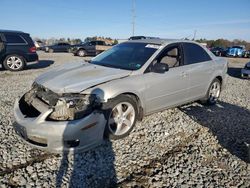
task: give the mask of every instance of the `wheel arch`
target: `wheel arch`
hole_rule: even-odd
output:
[[[87,50],[83,47],[80,47],[77,51],[83,50],[85,51]]]
[[[26,57],[20,52],[8,52],[10,53],[7,53],[2,57],[1,62],[3,63],[7,56],[12,55],[17,55],[21,57],[24,61],[25,64],[27,61]]]
[[[214,77],[216,78],[220,81],[221,85],[223,83],[223,79],[222,76],[219,75],[219,76]]]
[[[140,122],[143,118],[144,114],[143,106],[141,100],[138,95],[132,92],[126,92],[122,93],[116,96],[117,97],[119,97],[121,95],[125,95],[131,97],[136,101],[138,113],[138,119]]]

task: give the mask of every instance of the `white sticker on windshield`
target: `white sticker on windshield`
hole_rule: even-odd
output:
[[[152,48],[159,49],[160,47],[160,45],[148,44],[144,47],[148,48]]]

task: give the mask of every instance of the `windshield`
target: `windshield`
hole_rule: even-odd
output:
[[[137,70],[141,68],[145,63],[154,53],[160,46],[158,45],[143,43],[124,43],[117,45],[112,48],[109,50],[104,52],[92,60],[91,63],[98,65],[128,70]]]

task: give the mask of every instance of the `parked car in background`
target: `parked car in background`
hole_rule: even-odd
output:
[[[241,76],[244,78],[250,78],[250,62],[246,63],[245,67],[241,70]]]
[[[226,49],[225,49],[221,47],[214,47],[210,49],[213,54],[217,56],[226,56]]]
[[[226,55],[230,57],[230,56],[233,57],[242,57],[243,56],[243,52],[246,50],[242,47],[240,46],[233,46],[231,47],[227,50],[227,51]]]
[[[60,68],[56,67],[48,72],[38,77],[30,90],[15,102],[14,115],[17,123],[13,125],[17,133],[25,140],[32,145],[53,152],[85,150],[102,142],[104,135],[112,139],[119,139],[128,135],[135,125],[137,120],[141,120],[146,115],[176,106],[199,100],[205,103],[212,105],[216,103],[224,86],[227,72],[227,61],[221,58],[217,58],[208,50],[197,43],[190,41],[147,39],[129,41],[117,45],[94,58],[88,63],[79,62],[79,63],[66,64]]]
[[[38,56],[36,52],[36,48],[33,41],[28,33],[25,33],[20,31],[0,30],[0,62],[5,69],[12,71],[17,71],[21,70],[25,67],[27,63],[36,61],[38,60]]]
[[[133,36],[128,39],[129,40],[135,40],[148,39],[160,39],[158,37],[154,37],[142,36]]]
[[[71,50],[70,50],[74,55],[82,57],[88,55],[95,55],[93,56],[100,54],[100,53],[109,49],[113,46],[112,45],[106,44],[105,41],[97,40],[95,41],[91,41],[83,43],[76,45],[71,46]]]
[[[44,44],[42,41],[38,40],[36,41],[34,41],[34,43],[36,47],[37,50],[43,50],[45,45]]]
[[[249,58],[250,58],[250,50],[247,50],[243,52],[242,57]]]
[[[68,43],[64,42],[61,42],[57,43],[53,45],[47,46],[43,49],[45,49],[45,52],[53,53],[54,52],[70,52],[70,47],[72,46]]]

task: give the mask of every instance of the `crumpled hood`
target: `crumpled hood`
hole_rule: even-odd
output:
[[[80,62],[75,63],[67,64],[57,67],[43,74],[36,78],[35,82],[57,93],[79,93],[84,90],[102,83],[128,76],[132,71],[118,69],[112,68],[86,63]]]

